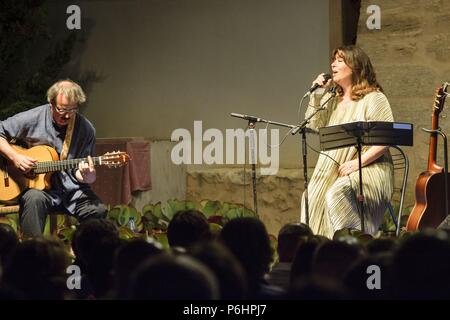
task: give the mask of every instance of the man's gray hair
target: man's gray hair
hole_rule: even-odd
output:
[[[86,100],[86,96],[84,92],[80,86],[75,82],[69,79],[61,80],[55,83],[48,89],[47,94],[47,99],[49,103],[53,103],[58,95],[59,94],[64,94],[69,100],[72,103],[83,104]]]

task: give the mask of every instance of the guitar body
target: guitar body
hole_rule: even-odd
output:
[[[20,195],[23,190],[30,188],[42,190],[50,188],[50,181],[52,172],[40,174],[32,174],[34,173],[25,174],[14,166],[11,162],[3,158],[0,164],[0,201],[4,202],[14,200]],[[45,145],[37,146],[27,149],[15,145],[11,145],[15,150],[21,154],[26,155],[38,160],[38,162],[53,161],[59,160],[59,157],[55,149]]]
[[[420,174],[416,182],[416,201],[414,206],[408,219],[406,228],[410,231],[419,230],[426,228],[436,228],[446,218],[445,203],[445,183],[444,179],[445,175],[443,172],[437,173],[427,171]],[[450,189],[446,198],[450,200]],[[448,174],[448,180],[450,183],[450,174]]]

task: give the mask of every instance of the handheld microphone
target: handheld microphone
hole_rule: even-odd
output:
[[[303,97],[306,97],[310,95],[317,89],[322,86],[316,83],[311,87]],[[323,75],[325,82],[322,84],[324,85],[333,77],[329,74],[327,73]]]

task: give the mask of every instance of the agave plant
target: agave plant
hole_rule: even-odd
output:
[[[223,226],[224,224],[232,219],[240,217],[253,217],[258,218],[255,212],[241,205],[227,202],[220,203],[220,201],[202,200],[201,203],[202,208],[201,210],[207,218],[209,222],[215,223]]]
[[[134,233],[138,233],[142,232],[144,228],[143,223],[142,214],[135,208],[130,206],[122,205],[116,205],[108,211],[107,215],[107,219],[114,221],[119,228],[119,235],[121,228],[128,228],[130,232]],[[126,234],[128,232],[122,231],[122,234]]]
[[[148,204],[143,207],[142,212],[144,223],[146,230],[150,231],[155,230],[167,230],[168,225],[171,220],[176,213],[183,210],[198,210],[199,205],[191,201],[171,199],[164,203],[159,202],[155,204]]]

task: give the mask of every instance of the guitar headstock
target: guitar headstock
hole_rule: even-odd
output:
[[[434,115],[438,116],[441,112],[443,109],[445,100],[448,94],[447,90],[450,84],[446,82],[441,86],[437,88],[436,87],[433,109],[433,115]]]
[[[120,167],[128,163],[131,159],[129,155],[125,152],[117,151],[113,151],[115,152],[110,152],[106,153],[102,156],[101,157],[101,164],[106,166],[110,168],[115,168]]]

